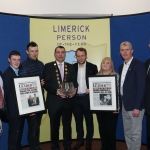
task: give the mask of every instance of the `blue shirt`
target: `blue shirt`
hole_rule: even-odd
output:
[[[18,75],[19,69],[17,67],[17,69],[10,65],[10,66],[13,70],[18,77]]]

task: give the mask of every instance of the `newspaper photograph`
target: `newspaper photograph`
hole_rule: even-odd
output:
[[[30,77],[18,78],[14,78],[14,83],[16,92],[17,102],[18,109],[19,115],[26,115],[32,113],[36,113],[40,111],[44,111],[45,109],[44,101],[43,97],[42,88],[41,90],[41,85],[40,81],[39,76],[34,76],[36,77]]]
[[[94,106],[103,105],[112,105],[112,101],[111,96],[112,93],[111,88],[111,82],[100,82],[96,83],[98,82],[93,82],[93,104]]]
[[[89,77],[89,86],[90,94],[89,92],[90,104],[90,109],[93,110],[111,111],[113,111],[117,110],[117,108],[118,102],[117,104],[118,96],[116,94],[116,79],[116,75],[112,75],[104,76],[101,75],[97,76]]]
[[[38,92],[37,85],[36,81],[32,82],[28,82],[22,83],[17,84],[19,85],[20,97],[21,102],[23,110],[24,109],[25,109],[29,107],[36,107],[34,106],[40,105],[39,97],[38,96]]]

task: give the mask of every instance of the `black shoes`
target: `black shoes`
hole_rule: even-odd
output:
[[[65,148],[65,150],[73,150],[70,148]]]
[[[39,147],[36,147],[36,150],[43,150]]]
[[[85,150],[92,150],[91,144],[87,144],[85,148]]]
[[[73,150],[79,150],[80,148],[80,147],[84,146],[84,142],[78,142],[73,148]]]

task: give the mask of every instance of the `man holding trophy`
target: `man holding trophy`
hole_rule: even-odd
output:
[[[64,62],[66,54],[65,48],[62,46],[58,46],[57,48],[56,46],[54,53],[55,61],[45,64],[44,73],[44,80],[45,82],[44,87],[47,92],[46,105],[47,110],[48,108],[48,112],[50,119],[50,125],[51,145],[51,150],[60,150],[59,145],[59,135],[60,119],[62,116],[63,132],[63,145],[65,150],[71,150],[71,122],[73,105],[73,101],[72,97],[76,94],[76,92],[78,85],[76,79],[76,74],[74,68],[71,64]]]

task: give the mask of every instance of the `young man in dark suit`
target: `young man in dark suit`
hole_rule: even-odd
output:
[[[92,139],[94,131],[93,122],[93,116],[91,111],[90,110],[89,93],[88,76],[95,75],[96,75],[98,71],[97,66],[91,63],[86,61],[87,57],[87,52],[85,48],[78,48],[76,51],[77,64],[76,62],[74,65],[74,67],[77,73],[78,89],[77,93],[75,97],[74,107],[73,111],[75,118],[76,126],[77,138],[78,142],[77,143],[74,147],[73,150],[77,150],[82,146],[84,145],[84,136],[83,121],[83,117],[85,117],[87,133],[86,136],[86,145],[85,150],[91,150],[92,148]]]
[[[144,112],[144,100],[146,84],[146,72],[144,64],[140,61],[132,57],[133,51],[132,46],[130,42],[125,41],[121,43],[120,48],[120,53],[123,59],[124,59],[124,63],[119,67],[119,71],[121,79],[120,80],[120,91],[122,103],[122,114],[124,130],[125,139],[127,146],[128,150],[140,150],[141,144],[142,123]]]
[[[59,47],[56,47],[54,52],[54,56],[56,60],[52,62],[46,64],[44,70],[44,79],[45,83],[44,88],[45,88],[47,92],[46,105],[50,119],[50,124],[51,150],[60,150],[59,145],[59,133],[60,119],[62,116],[63,132],[63,141],[64,149],[67,150],[71,150],[71,121],[72,117],[73,101],[72,97],[76,94],[77,83],[76,78],[76,74],[74,68],[71,64],[64,62],[66,54],[65,48],[61,46],[57,46]],[[63,82],[72,82],[75,88],[73,92],[68,95],[70,97],[66,97],[66,95],[60,91],[61,83]]]
[[[8,139],[8,150],[22,150],[21,141],[23,129],[24,123],[24,118],[22,117],[19,118],[17,112],[18,110],[16,104],[16,96],[13,79],[17,77],[18,75],[19,67],[21,59],[20,53],[17,51],[14,51],[10,52],[8,60],[10,64],[10,65],[3,74],[4,90],[5,91],[4,93],[6,102],[9,115],[9,122]]]

